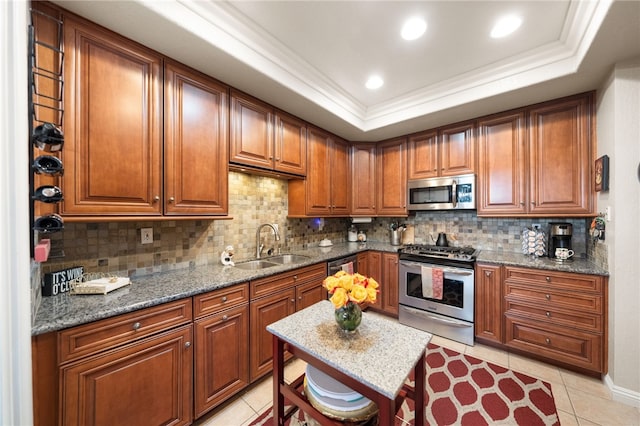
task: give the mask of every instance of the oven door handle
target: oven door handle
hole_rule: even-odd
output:
[[[402,307],[407,310],[411,314],[423,317],[438,322],[445,323],[448,325],[453,327],[464,328],[472,327],[473,325],[467,322],[455,320],[456,319],[446,319],[442,317],[438,316],[434,316],[424,311],[408,307]]]
[[[467,270],[444,268],[438,268],[442,270],[447,273],[454,274],[460,276],[471,276],[475,273],[471,270],[467,271]],[[400,264],[402,265],[416,267],[420,268],[426,265],[425,263],[414,262],[406,261],[401,261]],[[432,267],[430,263],[428,267]],[[432,266],[437,268],[437,265]]]

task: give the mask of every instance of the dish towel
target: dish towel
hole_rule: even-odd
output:
[[[341,266],[341,270],[346,272],[350,274],[353,274],[353,262],[349,262],[342,265]]]
[[[443,291],[444,273],[442,269],[423,266],[421,269],[422,291],[423,297],[428,298],[442,300],[443,296]]]

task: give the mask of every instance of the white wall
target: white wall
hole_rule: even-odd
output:
[[[608,206],[612,214],[611,221],[606,223],[606,241],[610,274],[609,287],[609,367],[608,380],[613,392],[614,399],[640,406],[640,183],[637,173],[640,162],[640,57],[633,61],[617,64],[610,77],[598,94],[597,126],[598,157],[605,154],[610,157],[610,191],[598,193],[598,212],[604,212]]]
[[[1,196],[0,209],[0,425],[32,425],[30,328],[31,330],[30,299],[29,207],[28,168],[28,154],[30,147],[28,129],[27,39],[28,5],[23,0],[10,1],[0,1],[0,114],[0,192]]]

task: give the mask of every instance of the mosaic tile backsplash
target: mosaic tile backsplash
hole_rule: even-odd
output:
[[[83,265],[86,272],[107,272],[121,275],[138,276],[158,272],[220,262],[220,255],[227,245],[234,245],[234,261],[241,261],[255,257],[257,227],[264,223],[277,224],[281,240],[277,243],[270,228],[265,227],[259,235],[265,253],[270,249],[283,252],[317,245],[324,237],[336,242],[345,242],[350,221],[346,218],[324,219],[287,219],[287,180],[229,172],[229,214],[232,220],[194,220],[150,222],[67,223],[63,232],[52,235],[52,258],[42,266],[42,273],[77,265]],[[538,222],[545,230],[549,222],[566,221],[573,225],[573,244],[576,255],[587,256],[600,266],[606,267],[606,246],[587,241],[588,219],[536,219],[478,218],[474,212],[452,212],[419,212],[407,218],[374,218],[372,222],[355,225],[367,234],[367,240],[389,242],[389,224],[396,221],[413,227],[415,243],[433,243],[439,232],[446,232],[451,245],[471,246],[481,249],[521,252],[521,236],[522,229]],[[146,245],[140,243],[140,228],[153,228],[154,243]],[[64,252],[64,257],[53,257]]]

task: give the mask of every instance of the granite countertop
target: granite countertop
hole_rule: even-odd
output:
[[[526,267],[572,273],[578,273],[608,276],[608,271],[594,264],[587,259],[577,258],[573,257],[571,261],[561,263],[547,257],[537,257],[520,253],[483,250],[478,255],[477,262],[482,263],[489,263],[510,266]]]
[[[426,332],[402,325],[396,321],[372,312],[363,312],[362,321],[355,334],[347,337],[338,329],[334,316],[334,306],[328,301],[322,301],[267,326],[267,330],[289,343],[307,352],[324,363],[328,364],[391,399],[395,398],[412,369],[421,356],[432,336]]]
[[[305,262],[284,265],[258,270],[243,270],[232,266],[210,265],[158,273],[137,277],[131,277],[131,285],[113,291],[106,295],[71,295],[67,293],[55,296],[43,297],[35,317],[32,321],[32,335],[36,335],[59,330],[126,313],[222,288],[236,284],[322,262],[330,261],[363,251],[371,250],[397,252],[400,246],[393,246],[387,243],[373,242],[364,243],[341,243],[328,247],[315,247],[302,250],[287,251],[287,253],[301,254],[310,257]]]

